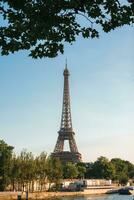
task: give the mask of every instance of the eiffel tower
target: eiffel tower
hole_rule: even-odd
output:
[[[63,75],[64,75],[64,83],[63,100],[62,113],[60,129],[58,133],[58,138],[55,146],[54,151],[51,155],[52,157],[56,157],[58,158],[64,163],[68,162],[77,163],[81,161],[81,155],[78,151],[74,136],[75,134],[72,127],[71,111],[70,102],[69,85],[69,71],[67,68],[67,62],[65,67]],[[70,149],[70,151],[64,151],[64,141],[67,140],[68,140]]]

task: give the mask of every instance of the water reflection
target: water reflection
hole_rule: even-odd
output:
[[[72,197],[68,197],[54,198],[52,199],[51,197],[51,200],[134,200],[133,197],[134,196],[124,195],[119,195],[115,194],[117,195],[108,195],[96,196],[92,196],[88,197],[90,196],[86,197],[88,196],[84,197],[74,197],[76,196]]]

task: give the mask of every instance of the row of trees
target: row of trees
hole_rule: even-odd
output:
[[[86,171],[85,177],[88,178],[93,178],[108,179],[112,179],[114,181],[118,182],[122,184],[126,184],[127,183],[129,179],[134,179],[134,164],[133,164],[128,161],[123,160],[119,158],[114,158],[110,160],[109,160],[105,157],[100,157],[93,163],[89,163],[89,164]]]
[[[0,140],[0,191],[6,190],[10,184],[10,190],[24,190],[25,187],[28,190],[33,191],[34,185],[35,180],[38,181],[39,188],[41,191],[46,189],[46,185],[48,182],[51,187],[51,183],[55,183],[57,190],[63,178],[64,179],[83,178],[106,179],[111,179],[120,183],[124,184],[130,179],[134,179],[134,165],[128,161],[123,160],[118,158],[115,158],[109,161],[106,157],[99,157],[96,162],[90,163],[79,163],[75,164],[69,163],[63,165],[58,159],[53,158],[49,156],[44,152],[43,152],[38,156],[35,157],[32,153],[24,150],[18,155],[13,154],[13,148],[4,142],[5,141]]]

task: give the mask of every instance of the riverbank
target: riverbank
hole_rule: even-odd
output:
[[[40,199],[38,200],[45,199],[51,199],[56,197],[73,196],[77,196],[94,195],[99,195],[106,194],[109,189],[110,188],[91,188],[87,189],[83,190],[85,191],[75,192],[39,192],[29,193],[29,200],[31,199],[34,200]],[[26,197],[25,193],[17,192],[0,192],[0,200],[17,200],[17,196],[20,195],[21,195],[22,199],[25,199]]]

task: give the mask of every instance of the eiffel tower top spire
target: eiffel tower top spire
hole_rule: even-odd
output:
[[[67,60],[66,58],[65,68],[63,74],[65,76],[69,76],[70,75],[67,65]]]
[[[66,60],[65,69],[67,69],[67,57]]]

